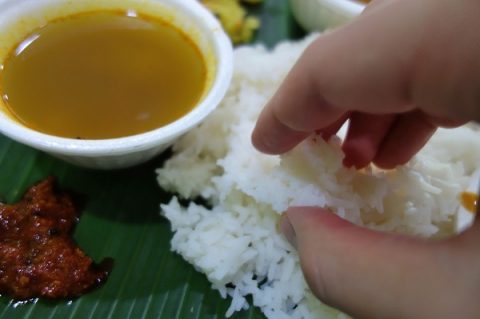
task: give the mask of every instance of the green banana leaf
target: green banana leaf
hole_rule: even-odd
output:
[[[0,319],[31,318],[103,318],[223,318],[230,302],[221,298],[218,292],[212,290],[205,276],[199,273],[179,256],[171,252],[169,243],[172,235],[168,222],[159,215],[159,204],[169,200],[170,195],[161,190],[156,182],[155,170],[168,156],[168,152],[141,166],[119,171],[98,171],[78,168],[10,140],[0,135],[0,200],[11,203],[20,199],[24,191],[32,184],[50,175],[56,176],[61,186],[86,196],[86,206],[74,234],[75,239],[84,250],[98,262],[105,257],[112,257],[115,263],[110,277],[102,287],[72,301],[39,301],[35,303],[17,303],[4,296],[0,298]],[[248,12],[261,18],[262,25],[254,41],[263,43],[270,47],[283,39],[300,37],[303,33],[292,18],[287,0],[265,0],[261,6],[251,6]],[[252,308],[237,314],[232,318],[264,318],[259,309]]]

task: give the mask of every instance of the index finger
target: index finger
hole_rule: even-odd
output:
[[[354,22],[347,26],[320,37],[308,47],[293,68],[277,92],[266,106],[259,118],[252,136],[252,141],[256,148],[263,152],[276,154],[287,151],[313,132],[324,130],[340,119],[349,111],[357,111],[375,114],[400,113],[413,109],[409,99],[409,73],[418,40],[415,35],[418,26],[405,25],[405,17],[412,19],[410,12],[412,3],[400,1],[376,8],[370,10]]]

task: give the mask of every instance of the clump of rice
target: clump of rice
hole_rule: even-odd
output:
[[[223,297],[230,297],[232,302],[226,316],[249,307],[246,296],[251,295],[253,302],[269,318],[341,318],[347,316],[322,304],[314,298],[302,275],[297,254],[276,228],[278,217],[291,205],[328,206],[341,216],[357,224],[374,229],[428,237],[452,235],[459,192],[466,188],[480,158],[480,134],[467,127],[450,130],[439,130],[426,147],[406,166],[387,172],[373,168],[357,171],[343,168],[339,139],[333,139],[328,143],[314,136],[283,156],[268,156],[255,151],[250,142],[250,135],[261,108],[276,89],[304,48],[312,41],[311,37],[299,43],[283,43],[271,52],[260,46],[238,48],[235,53],[235,72],[232,84],[220,107],[201,126],[187,134],[174,145],[174,155],[157,172],[160,185],[186,199],[205,198],[212,206],[206,207],[191,202],[187,207],[181,206],[177,197],[161,207],[163,215],[170,221],[174,234],[171,244],[172,249],[206,275]]]

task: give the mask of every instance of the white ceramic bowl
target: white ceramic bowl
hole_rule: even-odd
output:
[[[308,31],[322,31],[326,29],[337,27],[346,23],[361,13],[365,7],[365,4],[354,0],[290,0],[292,11],[296,19],[303,28]]]
[[[197,125],[216,108],[226,92],[231,80],[233,68],[233,52],[231,42],[216,19],[196,1],[188,0],[0,0],[0,68],[4,58],[1,53],[12,48],[5,48],[7,37],[24,37],[53,18],[86,11],[106,9],[128,9],[155,16],[164,17],[170,22],[193,36],[204,56],[210,56],[214,67],[211,76],[210,86],[203,98],[191,112],[173,123],[145,133],[121,138],[101,140],[80,140],[57,137],[37,132],[18,123],[8,115],[4,107],[0,107],[0,132],[12,139],[77,165],[96,169],[111,169],[128,167],[147,161],[167,148],[180,136]],[[17,30],[9,34],[5,34],[6,30]],[[18,31],[17,23],[25,30]]]

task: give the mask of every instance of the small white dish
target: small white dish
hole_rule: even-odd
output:
[[[196,1],[187,0],[22,0],[0,0],[0,68],[5,56],[6,49],[5,39],[11,36],[22,39],[34,30],[55,18],[67,16],[71,14],[95,10],[116,9],[134,10],[139,13],[150,14],[164,18],[187,33],[192,35],[204,56],[211,56],[212,67],[207,60],[207,67],[213,68],[209,89],[201,100],[190,113],[170,124],[145,133],[121,138],[100,140],[78,140],[48,135],[33,130],[15,121],[7,112],[5,107],[0,107],[0,132],[14,140],[50,154],[69,162],[80,166],[99,169],[112,169],[128,167],[147,161],[167,148],[180,136],[199,124],[216,108],[228,89],[233,71],[233,51],[231,43],[221,26],[211,13]],[[18,30],[11,26],[18,24],[27,29],[7,34],[5,30]]]
[[[292,11],[294,16],[300,25],[307,31],[322,31],[326,29],[337,27],[348,22],[361,13],[365,9],[365,4],[354,0],[290,0]]]

